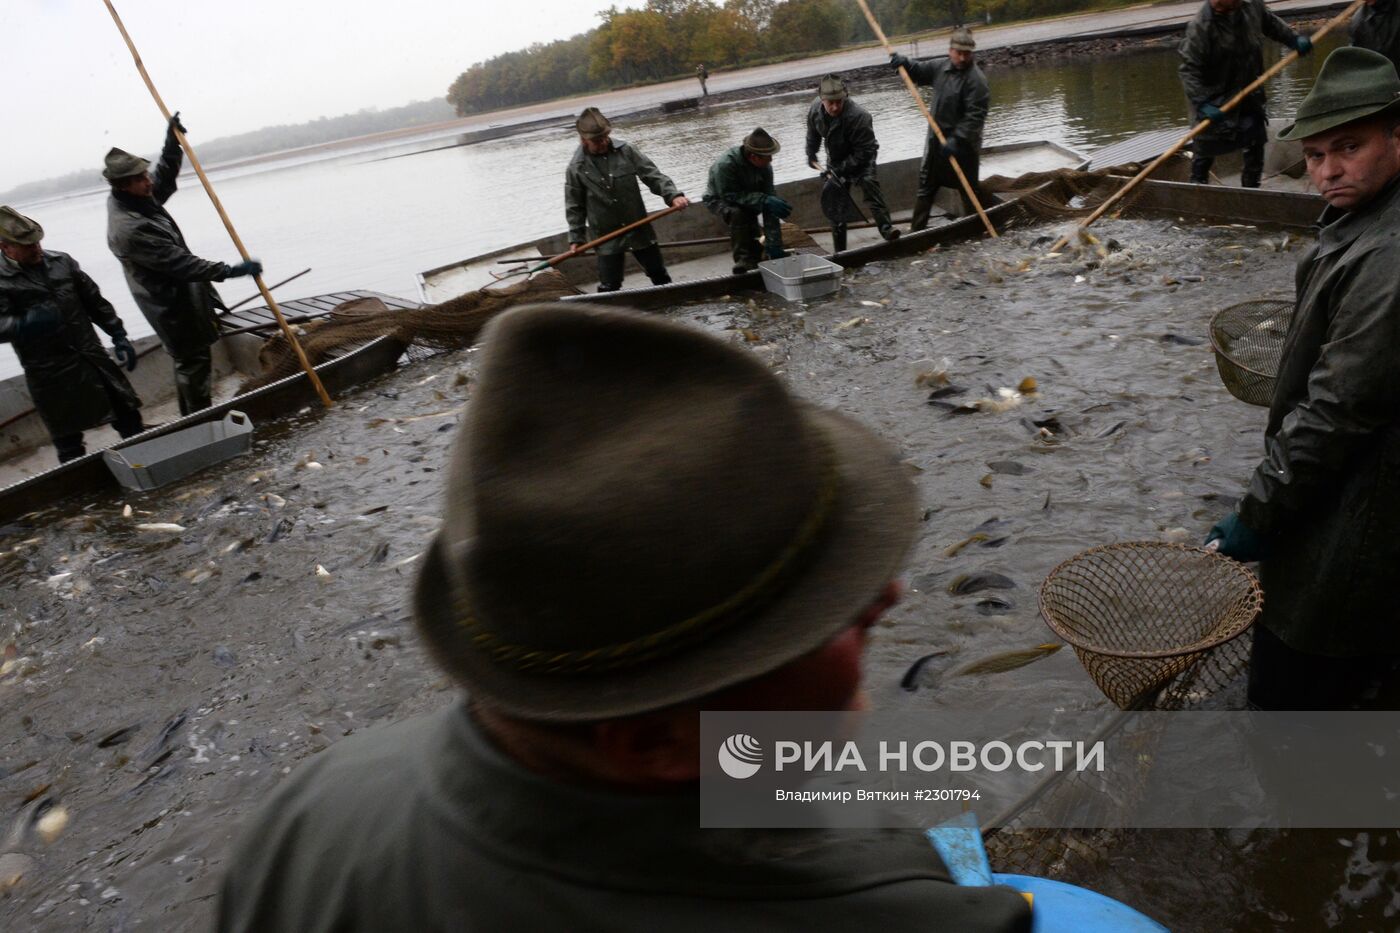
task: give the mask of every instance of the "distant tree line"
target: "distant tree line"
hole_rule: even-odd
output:
[[[647,0],[643,8],[632,10],[607,9],[600,14],[601,24],[587,33],[545,44],[540,43],[472,65],[451,83],[446,100],[460,116],[614,87],[689,75],[700,62],[710,67],[731,67],[761,60],[828,51],[849,43],[868,42],[875,38],[852,0]],[[888,35],[972,22],[1003,21],[1059,14],[1092,7],[1126,5],[1130,0],[959,0],[870,0],[870,5]]]

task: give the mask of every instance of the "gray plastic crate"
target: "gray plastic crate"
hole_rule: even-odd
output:
[[[199,470],[250,451],[253,426],[247,415],[239,411],[229,411],[222,420],[207,422],[118,449],[104,451],[104,460],[120,484],[129,489],[140,490],[154,489],[189,475]]]
[[[792,254],[783,258],[760,263],[759,267],[767,290],[790,301],[809,299],[837,291],[840,286],[840,279],[843,267],[822,257],[808,254]]]

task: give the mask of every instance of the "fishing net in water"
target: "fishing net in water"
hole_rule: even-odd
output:
[[[313,365],[323,362],[337,349],[387,336],[408,347],[432,352],[473,346],[482,328],[495,316],[517,304],[552,300],[579,292],[557,272],[548,270],[503,287],[491,287],[469,292],[439,304],[406,310],[389,308],[377,299],[358,299],[335,308],[327,319],[302,326],[298,340]],[[280,332],[266,342],[259,355],[263,371],[238,387],[240,395],[302,371],[296,353]]]
[[[1222,382],[1234,397],[1249,404],[1267,407],[1271,402],[1283,348],[1292,318],[1294,307],[1292,301],[1264,299],[1239,303],[1226,308],[1215,315],[1210,324],[1210,337]]]
[[[1015,199],[1031,216],[1041,219],[1060,219],[1087,215],[1116,193],[1139,169],[1135,164],[1086,172],[1070,169],[1027,173],[1015,178],[996,175],[981,180],[981,187],[997,194],[1004,200]],[[1126,209],[1135,198],[1131,194],[1119,202],[1118,210]]]

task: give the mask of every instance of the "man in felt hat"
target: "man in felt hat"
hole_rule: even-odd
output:
[[[119,317],[94,282],[69,254],[42,249],[43,229],[39,223],[8,206],[0,207],[0,340],[11,344],[23,368],[31,400],[51,436],[60,464],[85,454],[83,431],[110,422],[123,438],[142,432],[141,402],[125,376],[103,350],[93,325],[108,333],[118,362],[134,371],[138,359]]]
[[[669,177],[659,171],[653,162],[629,143],[612,140],[610,121],[595,107],[586,108],[575,122],[580,142],[565,171],[565,202],[571,251],[576,252],[583,244],[646,217],[647,212],[640,193],[639,180],[668,205],[684,208],[690,203]],[[653,227],[649,224],[597,246],[598,292],[615,291],[623,285],[625,256],[630,251],[654,284],[661,285],[671,282]]]
[[[1366,0],[1365,4],[1354,16],[1350,25],[1351,41],[1353,45],[1383,54],[1400,70],[1400,8],[1395,0]]]
[[[1318,241],[1298,261],[1296,309],[1286,338],[1264,438],[1265,456],[1253,473],[1239,508],[1214,527],[1208,540],[1223,553],[1244,561],[1260,560],[1265,597],[1263,615],[1255,630],[1249,690],[1251,703],[1268,709],[1400,708],[1400,603],[1393,588],[1400,561],[1400,407],[1396,403],[1396,352],[1400,345],[1400,104],[1400,76],[1385,56],[1353,46],[1334,51],[1281,139],[1300,140],[1310,178],[1328,204],[1319,221]]]
[[[152,175],[149,161],[113,147],[106,155],[103,176],[110,184],[107,236],[109,248],[122,264],[132,296],[172,359],[181,415],[187,415],[211,405],[212,346],[219,336],[215,309],[225,307],[210,282],[261,273],[261,264],[254,259],[232,265],[200,258],[192,254],[177,224],[163,206],[174,193],[184,154],[175,133],[184,131],[178,113],[171,117],[160,160]]]
[[[917,525],[917,497],[897,454],[859,422],[796,400],[757,357],[691,327],[629,312],[550,305],[512,309],[487,325],[476,391],[448,475],[444,524],[424,558],[415,596],[416,621],[433,657],[464,685],[468,695],[439,712],[354,737],[314,757],[283,782],[232,857],[219,908],[220,930],[271,933],[332,926],[337,930],[724,931],[863,929],[876,917],[884,931],[1029,932],[1031,915],[1021,896],[1006,888],[956,887],[921,834],[699,829],[700,710],[843,710],[861,706],[860,663],[869,628],[898,595],[894,578]]]
[[[981,204],[992,202],[979,186],[982,134],[990,103],[989,85],[985,75],[975,61],[975,40],[969,28],[959,27],[951,33],[948,59],[916,62],[901,54],[892,54],[890,61],[894,69],[904,68],[916,84],[931,86],[933,98],[930,110],[946,141],[940,144],[931,128],[928,133],[910,229],[914,231],[926,229],[938,188],[945,187],[958,191],[965,213],[973,213],[974,207],[951,165],[950,158],[956,160]]]
[[[770,260],[785,257],[780,222],[792,213],[792,205],[775,194],[772,159],[780,149],[780,143],[761,128],[756,128],[740,145],[725,151],[709,170],[706,192],[703,199],[706,207],[729,226],[735,274],[755,270],[764,253]],[[763,232],[763,245],[759,243],[760,224]]]
[[[1280,18],[1266,9],[1262,0],[1206,0],[1188,25],[1178,51],[1182,61],[1178,71],[1196,123],[1209,119],[1212,124],[1192,141],[1191,182],[1207,183],[1215,157],[1243,149],[1242,187],[1260,187],[1268,127],[1264,88],[1258,88],[1226,114],[1220,108],[1264,72],[1263,43],[1266,37],[1305,55],[1311,52],[1311,40],[1299,35]]]
[[[845,80],[836,74],[828,74],[820,79],[817,99],[811,104],[807,116],[806,155],[811,168],[822,170],[817,158],[820,147],[825,146],[828,172],[835,176],[834,182],[849,189],[853,185],[859,186],[881,235],[887,240],[897,239],[900,233],[894,228],[877,178],[876,161],[879,145],[874,133],[871,114],[850,98]],[[846,248],[846,225],[840,224],[833,229],[834,246],[838,253]]]

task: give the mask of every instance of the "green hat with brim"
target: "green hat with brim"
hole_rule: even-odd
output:
[[[142,175],[149,169],[150,161],[114,147],[106,154],[103,177],[110,181],[114,181]]]
[[[1283,128],[1278,135],[1279,140],[1296,140],[1317,135],[1358,120],[1369,118],[1390,110],[1400,103],[1400,76],[1388,58],[1376,52],[1353,46],[1336,49],[1325,61],[1312,89],[1299,107],[1293,123]]]
[[[742,144],[744,150],[748,153],[759,156],[772,156],[780,151],[780,145],[777,140],[761,128],[757,128],[745,138]]]
[[[586,139],[599,139],[611,134],[611,124],[597,107],[587,107],[576,120],[576,129],[580,136]]]
[[[44,235],[43,228],[39,223],[8,206],[0,206],[0,242],[24,246],[39,244]]]
[[[833,73],[822,77],[819,84],[819,96],[822,101],[837,100],[845,100],[850,96],[845,82],[841,76]]]
[[[964,51],[974,51],[976,47],[976,43],[971,30],[964,27],[959,27],[953,31],[950,37],[950,49]]]

